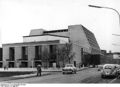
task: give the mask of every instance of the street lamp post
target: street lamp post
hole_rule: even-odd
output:
[[[110,9],[114,11],[118,14],[119,20],[119,28],[120,26],[120,14],[117,10],[113,8],[100,6],[92,5],[87,5],[90,7],[97,8],[101,8]],[[119,34],[113,34],[111,35],[120,36]]]
[[[120,14],[116,9],[108,7],[97,6],[93,5],[87,5],[90,7],[97,8],[101,8],[110,9],[114,11],[118,14],[119,20],[119,28],[120,26]],[[111,45],[119,46],[120,46],[120,45],[114,44]],[[120,35],[114,34],[112,35],[120,36]],[[119,63],[119,61],[116,62]]]
[[[116,9],[108,7],[105,7],[93,5],[87,5],[90,7],[97,8],[101,8],[110,9],[114,11],[118,14],[119,18],[119,27],[120,25],[120,14]]]
[[[115,36],[120,36],[120,34],[111,34]]]

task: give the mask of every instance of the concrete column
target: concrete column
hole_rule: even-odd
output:
[[[20,64],[17,60],[15,63],[15,67],[18,68],[19,68]]]
[[[32,69],[34,66],[34,60],[31,61]]]
[[[15,47],[15,67],[19,67],[20,65],[20,61],[19,63],[18,59],[21,59],[22,54],[21,53],[21,46],[17,46],[19,47]]]
[[[3,67],[6,66],[7,62],[6,59],[10,58],[9,57],[9,47],[7,46],[3,46]]]
[[[32,61],[34,60],[35,56],[35,46],[28,46],[28,67],[33,67],[33,62]]]

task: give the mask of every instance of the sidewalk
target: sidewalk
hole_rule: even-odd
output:
[[[23,77],[32,75],[33,76],[36,74],[33,74],[37,72],[37,69],[35,68],[9,68],[5,70],[3,69],[5,68],[0,68],[0,77],[6,77],[19,76]],[[52,68],[44,69],[42,67],[42,72],[59,72],[63,69]]]
[[[45,70],[46,69],[42,70],[42,74],[43,76],[46,75],[50,75],[54,73],[52,72],[61,72],[63,70],[61,69],[51,69]],[[29,74],[21,75],[11,76],[14,77],[24,78],[31,77],[35,77],[36,75],[36,73],[32,73],[34,74]],[[84,70],[89,68],[87,67],[83,67],[79,69],[76,70],[79,71]]]
[[[5,70],[3,69],[5,68],[0,68],[0,72],[36,72],[38,70],[35,68],[9,68]],[[53,71],[51,72],[56,71],[62,71],[62,68],[42,68],[42,71],[48,71],[46,72],[50,71],[48,72]]]
[[[34,77],[38,74],[36,73],[32,73],[34,74],[30,74],[20,75],[11,76],[14,77],[20,77],[24,78],[29,77]],[[42,76],[48,75],[52,74],[49,72],[42,72]]]
[[[13,80],[15,80],[27,78],[31,78],[38,77],[36,74],[37,73],[34,73],[32,74],[19,75],[16,75],[8,77],[4,77],[0,78],[0,82],[8,81]],[[39,76],[41,77],[53,74],[54,73],[48,72],[42,72],[42,76]]]
[[[4,68],[0,68],[0,72],[36,72],[38,70],[35,68],[8,68],[8,70],[4,70]],[[42,68],[42,71],[45,72],[58,72],[56,71],[61,72],[62,70],[62,68]],[[89,67],[80,67],[82,68],[77,68],[78,71],[81,70],[88,68]]]

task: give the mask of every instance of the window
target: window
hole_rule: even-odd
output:
[[[15,52],[14,51],[14,47],[10,47],[9,50],[9,59],[12,61],[14,61],[14,56]]]
[[[22,47],[22,59],[27,59],[28,57],[28,47]]]
[[[43,46],[35,46],[35,59],[41,59],[42,47]]]

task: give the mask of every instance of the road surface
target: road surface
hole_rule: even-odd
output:
[[[83,71],[78,71],[77,74],[66,74],[64,75],[60,72],[59,72],[49,75],[38,77],[34,77],[19,79],[5,81],[3,82],[21,83],[114,83],[118,80],[120,83],[120,79],[112,78],[108,78],[102,79],[100,73],[101,72],[96,70],[98,69],[94,68],[88,68],[90,69],[81,70]]]

